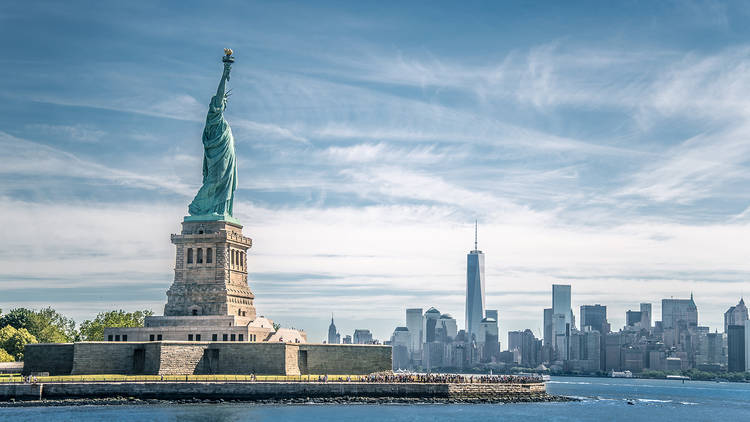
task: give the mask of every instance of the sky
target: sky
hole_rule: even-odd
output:
[[[626,310],[653,302],[655,321],[661,318],[661,299],[695,297],[701,325],[723,330],[723,312],[750,290],[750,6],[746,2],[654,1],[588,2],[284,2],[1,2],[0,8],[0,308],[51,306],[81,322],[109,309],[151,309],[161,315],[173,274],[175,249],[170,242],[201,183],[202,132],[207,106],[221,76],[223,47],[232,47],[236,59],[229,84],[232,91],[226,115],[235,137],[239,177],[234,209],[253,245],[249,256],[249,279],[258,312],[286,326],[305,329],[311,342],[323,341],[332,314],[342,335],[367,327],[382,341],[405,322],[405,308],[436,308],[455,317],[463,328],[467,253],[473,248],[475,219],[479,225],[479,247],[486,255],[486,308],[498,309],[502,347],[506,331],[530,328],[541,337],[543,308],[551,306],[551,284],[571,284],[575,317],[581,304],[605,304],[612,327],[623,326]]]

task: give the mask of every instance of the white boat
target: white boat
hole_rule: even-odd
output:
[[[614,378],[633,378],[633,375],[631,371],[627,370],[619,372],[613,370],[611,373],[611,377]]]

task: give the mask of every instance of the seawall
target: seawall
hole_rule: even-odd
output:
[[[182,399],[235,400],[274,400],[308,398],[404,398],[427,399],[472,399],[489,400],[497,402],[542,401],[548,400],[545,383],[509,384],[476,384],[418,383],[302,382],[65,382],[61,383],[31,384],[0,384],[0,401],[19,400],[58,400],[127,397],[139,399],[175,400]]]

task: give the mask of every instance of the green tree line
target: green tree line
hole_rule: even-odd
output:
[[[25,308],[16,308],[5,314],[0,309],[0,362],[19,361],[23,359],[24,345],[32,343],[61,343],[79,341],[104,341],[103,331],[105,327],[143,327],[146,316],[150,316],[154,313],[149,310],[142,310],[131,312],[116,310],[100,313],[92,320],[86,320],[77,327],[75,321],[49,307],[38,311]]]

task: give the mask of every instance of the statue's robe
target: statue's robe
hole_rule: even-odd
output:
[[[204,149],[203,172],[203,184],[189,207],[190,216],[201,216],[205,215],[218,216],[232,216],[234,192],[237,185],[237,176],[234,140],[230,127],[223,114],[226,106],[224,95],[215,95],[211,101],[202,138]]]

